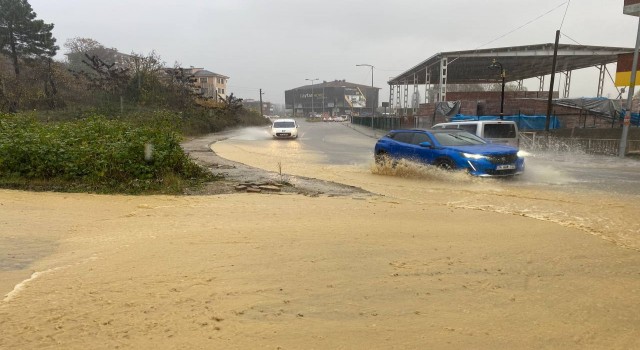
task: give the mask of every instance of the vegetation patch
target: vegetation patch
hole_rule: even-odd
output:
[[[180,146],[181,137],[172,124],[163,119],[144,125],[97,116],[67,122],[41,123],[33,116],[0,114],[0,186],[7,188],[21,188],[37,190],[75,191],[105,193],[182,193],[184,189],[215,179],[211,173],[193,162]]]

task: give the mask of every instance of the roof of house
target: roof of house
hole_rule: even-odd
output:
[[[228,79],[230,77],[225,76],[221,74],[215,73],[207,70],[201,69],[203,70],[199,70],[193,74],[195,75],[193,76],[200,77],[207,77],[211,76],[220,77]]]

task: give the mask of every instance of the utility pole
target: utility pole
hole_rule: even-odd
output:
[[[630,123],[633,98],[636,82],[637,67],[640,43],[640,17],[639,19],[638,30],[635,47],[632,66],[632,70],[630,78],[630,84],[628,94],[626,111],[625,112],[625,116],[623,120],[623,128],[620,142],[619,147],[619,157],[624,158],[626,151],[626,147]]]
[[[260,111],[261,117],[264,117],[263,110],[263,104],[262,97],[263,93],[261,88],[259,91],[260,95]]]
[[[356,66],[363,66],[370,67],[371,69],[371,79],[372,95],[375,91],[374,86],[374,66],[369,64],[356,64]],[[372,102],[371,126],[372,130],[374,130],[374,120],[375,110],[377,106],[377,95],[376,97]]]
[[[315,118],[314,101],[314,81],[316,81],[320,79],[318,78],[315,78],[311,79],[306,79],[304,80],[311,81],[312,92],[311,96],[312,95],[311,103],[312,117]]]
[[[552,109],[552,99],[553,95],[554,81],[556,70],[557,53],[558,47],[559,42],[560,30],[557,30],[556,33],[554,50],[554,54],[552,62],[552,69],[550,79],[550,87],[548,99],[547,114],[546,113],[545,131],[547,135],[547,142],[548,140],[548,134],[550,126],[550,121]]]
[[[505,86],[505,82],[506,72],[502,64],[495,59],[493,59],[492,64],[488,67],[491,69],[499,69],[501,78],[501,94],[500,115],[500,120],[504,120],[504,102]]]
[[[325,108],[325,87],[323,82],[322,95],[323,93],[322,98],[322,114],[324,118]]]

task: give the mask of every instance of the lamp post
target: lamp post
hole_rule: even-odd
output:
[[[262,89],[259,90],[260,98],[260,113],[262,117],[264,117],[263,110],[263,103],[262,96],[264,93],[263,94]]]
[[[369,64],[356,64],[356,66],[363,66],[370,67],[371,69],[371,82],[372,92],[373,94],[374,82],[374,66]],[[374,120],[375,110],[377,102],[378,101],[374,100],[372,102],[372,106],[371,125],[372,129],[374,129]]]
[[[322,114],[324,118],[325,108],[325,87],[323,83],[322,92]]]
[[[492,69],[498,69],[500,70],[501,82],[501,101],[500,114],[500,118],[502,121],[504,114],[504,101],[505,79],[506,74],[505,70],[502,64],[495,59],[493,59],[492,64],[487,68]]]
[[[311,81],[312,89],[312,111],[313,117],[315,117],[314,106],[314,81],[320,80],[318,78],[315,78],[311,79],[306,79],[304,80]]]

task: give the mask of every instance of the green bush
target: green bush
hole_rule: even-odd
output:
[[[98,116],[68,122],[42,123],[29,116],[0,115],[0,178],[5,179],[4,184],[10,179],[20,179],[40,183],[45,180],[58,184],[62,181],[72,186],[76,185],[98,192],[113,192],[136,193],[151,191],[165,192],[167,181],[175,184],[176,179],[182,179],[185,183],[211,178],[210,173],[196,165],[184,152],[180,146],[180,135],[175,131],[176,122],[170,114],[159,113],[155,120],[146,120],[135,123],[111,120]]]

